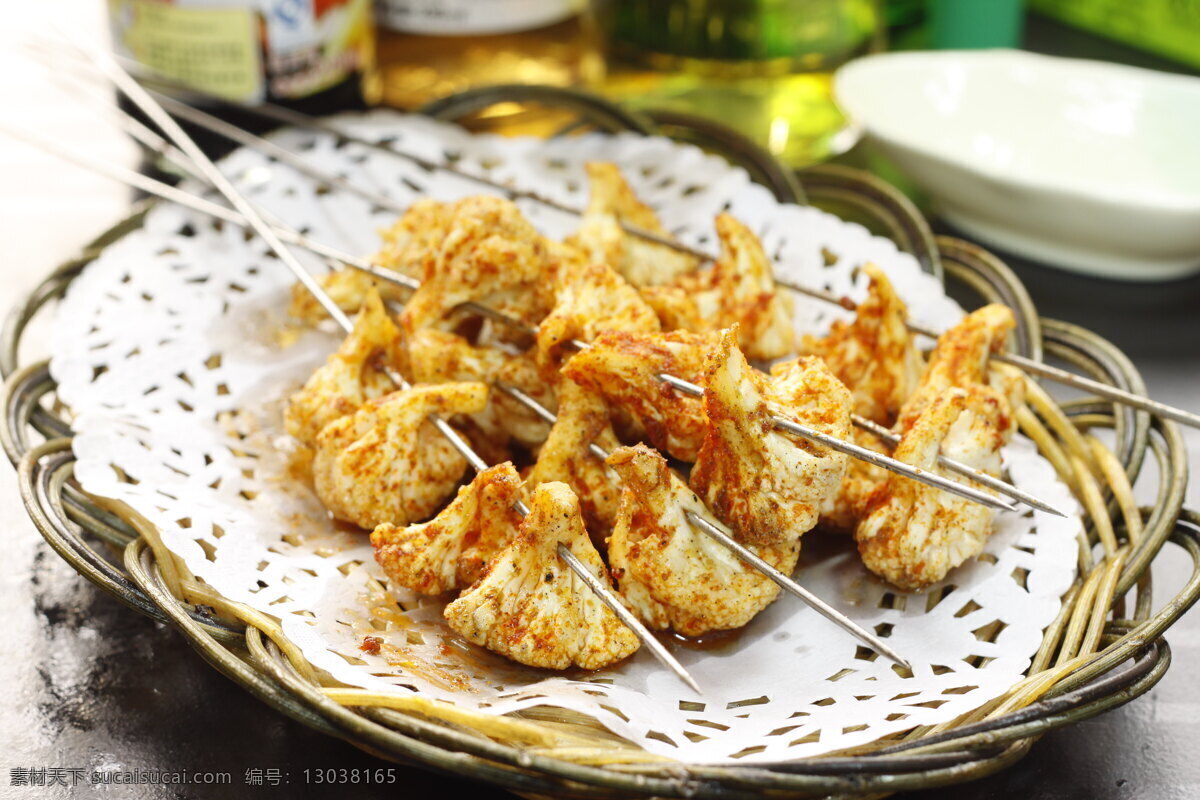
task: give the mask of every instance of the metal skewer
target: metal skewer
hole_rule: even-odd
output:
[[[129,74],[105,54],[82,50],[84,54],[184,152],[193,164],[229,201],[242,215],[254,230],[345,331],[352,331],[353,324],[332,299],[317,283],[255,209],[226,178],[182,129]],[[701,693],[699,686],[686,670],[644,626],[630,614],[621,615],[616,609],[622,606],[621,601],[605,586],[561,543],[557,553],[572,571],[580,577],[606,606],[613,610],[655,656],[694,691]],[[431,414],[428,418],[477,472],[489,467],[461,436],[439,416]],[[383,372],[401,389],[410,388],[408,382],[391,365],[384,365]],[[530,513],[522,501],[513,506],[524,516]]]
[[[866,448],[834,438],[780,417],[775,417],[776,426],[788,433],[817,441],[834,449],[956,494],[969,500],[1002,510],[1014,510],[1011,505],[999,501],[989,495],[932,473],[910,467]],[[388,198],[362,192],[340,177],[329,175],[309,165],[300,157],[275,144],[208,115],[167,99],[168,105],[185,111],[187,118],[222,135],[237,137],[236,141],[249,147],[256,148],[300,170],[309,177],[330,187],[350,188],[373,202],[384,201],[399,210],[399,205]],[[323,255],[340,260],[379,279],[401,285],[411,290],[420,287],[418,281],[390,270],[385,270],[361,259],[318,246],[317,250]],[[153,150],[179,161],[171,145],[139,124],[139,140],[144,142]],[[466,303],[465,307],[535,334],[536,330],[505,314],[475,303]],[[1025,502],[1029,496],[1001,480],[985,476],[987,480],[979,481]],[[690,382],[664,375],[659,378],[680,390],[695,396],[702,394],[702,389]],[[1060,512],[1035,497],[1032,506],[1062,516]],[[138,176],[135,181],[139,187],[152,192],[146,178]],[[315,243],[300,241],[300,234],[286,236],[302,246],[308,246]],[[80,158],[70,156],[59,150],[58,154],[80,164]],[[187,161],[177,164],[185,170],[195,170]],[[172,199],[179,203],[179,190],[171,189]],[[113,175],[115,168],[104,168],[105,174]],[[587,344],[576,341],[574,345],[582,350]],[[129,181],[128,176],[118,174],[113,177]],[[870,423],[855,417],[856,424]],[[277,226],[272,226],[277,231],[287,230]],[[907,469],[895,469],[898,464]]]
[[[787,577],[708,521],[689,512],[691,523],[778,584],[857,637],[906,668],[909,663],[880,641]],[[62,157],[187,206],[235,224],[248,225],[247,220],[238,213],[123,168],[83,158],[53,145],[46,145],[46,149]],[[534,410],[552,424],[556,417],[530,397],[512,387],[497,386]],[[272,225],[282,239],[289,239],[302,246],[322,247],[286,228]],[[322,254],[341,260],[348,260],[348,255],[329,248],[322,248]],[[617,609],[608,603],[607,598],[600,597],[624,621],[629,612],[617,602]],[[327,310],[335,307],[326,293],[318,292],[317,298]],[[30,135],[4,129],[10,134],[35,144],[42,144]],[[602,460],[608,454],[593,442],[588,449]],[[505,318],[490,308],[479,306],[480,311]],[[365,263],[365,268],[374,274],[381,269]],[[338,309],[344,328],[350,323]],[[415,289],[420,284],[414,281],[403,284]],[[478,469],[485,468],[486,464],[481,461],[472,465]],[[389,376],[399,384],[404,379],[393,374]],[[563,559],[569,562],[573,556],[568,551]],[[393,279],[398,275],[392,273],[382,277]],[[573,342],[580,347],[586,347],[583,342]]]
[[[1000,510],[1013,511],[1014,507],[988,494],[932,473],[913,467],[852,443],[837,439],[781,417],[774,417],[775,426],[788,433],[819,442],[839,451],[905,476]],[[61,157],[175,202],[239,225],[251,226],[245,216],[123,168],[84,157],[9,128],[0,127],[11,135],[52,152]],[[411,290],[419,288],[419,281],[391,270],[384,269],[365,260],[316,242],[301,234],[273,224],[270,228],[281,238],[329,258],[339,261],[384,281],[400,285]],[[462,306],[536,336],[536,329],[515,318],[480,304],[469,302]],[[701,396],[704,390],[697,385],[669,375],[660,375],[659,379],[692,396]],[[1026,503],[1030,497],[1003,481],[986,476],[990,481],[979,480]],[[1063,516],[1061,512],[1033,497],[1030,505]],[[588,344],[573,340],[574,347],[585,350]],[[979,474],[970,474],[971,478],[979,479]],[[306,282],[306,287],[312,292],[312,287]]]
[[[1014,353],[991,353],[990,358],[1019,368],[1025,371],[1136,408],[1173,420],[1192,427],[1200,428],[1200,415],[1167,405],[1147,397],[1129,392]],[[857,310],[857,303],[849,299],[821,289],[803,286],[777,279],[776,284],[792,291],[853,311]],[[906,322],[906,327],[913,332],[936,340],[940,334],[911,322]]]
[[[302,157],[265,138],[257,136],[201,110],[194,108],[165,95],[154,93],[154,98],[172,114],[246,147],[262,153],[284,164],[329,189],[337,189],[357,196],[376,206],[401,214],[407,211],[408,206],[382,194],[365,189],[339,176],[330,174],[313,166]]]
[[[241,227],[251,228],[249,221],[239,212],[113,163],[81,154],[42,138],[33,132],[25,131],[0,123],[0,132],[82,167],[178,205]],[[289,244],[295,245],[328,259],[339,262],[384,281],[396,284],[414,291],[420,287],[420,282],[402,274],[373,264],[367,260],[315,240],[293,229],[273,223],[272,228],[280,239]]]
[[[392,199],[360,188],[340,176],[334,176],[312,166],[301,157],[265,139],[170,98],[159,96],[162,103],[190,121],[285,163],[321,184],[351,192],[377,205],[403,213],[404,207]],[[972,469],[939,454],[939,461],[951,471],[967,477],[1040,510],[1059,516],[1066,516],[1061,511],[1001,480]],[[414,289],[420,283],[392,271],[385,271],[356,258],[347,263],[380,279]],[[844,443],[833,448],[888,469],[887,463],[878,461],[879,454],[851,443]],[[940,483],[934,483],[967,499],[1004,510],[1013,510],[1009,504],[994,504],[986,493],[963,494]],[[791,434],[815,440],[811,430],[777,417],[777,427]],[[837,299],[828,292],[803,290],[780,281],[783,287],[804,291],[812,296],[847,307],[850,301]],[[474,303],[468,303],[468,307],[506,323],[524,325],[510,317]],[[852,419],[857,426],[879,434],[880,427],[856,414]],[[664,244],[679,244],[657,234],[638,229],[637,233]],[[153,151],[170,156],[166,142],[149,141],[149,145]],[[672,384],[679,390],[695,394],[694,384],[681,381]],[[142,126],[140,141],[148,134]],[[919,480],[916,474],[902,473]],[[980,497],[988,497],[989,501],[981,501]]]
[[[284,123],[332,135],[342,140],[410,161],[427,170],[441,170],[479,183],[504,193],[513,199],[524,198],[556,210],[578,216],[583,214],[582,210],[532,191],[510,186],[495,180],[463,170],[451,164],[438,162],[397,149],[389,143],[370,141],[334,124],[272,104],[251,105],[228,100],[189,88],[182,84],[147,71],[143,68],[137,71],[146,80],[167,87],[178,94],[211,102],[218,102]],[[1019,355],[996,353],[991,357],[1031,373],[1200,429],[1200,415],[1159,402]],[[619,221],[620,228],[631,235],[685,253],[703,261],[713,261],[716,257],[708,252],[675,240],[667,236]],[[853,302],[824,291],[776,279],[776,284],[793,291],[853,310],[855,306]],[[938,334],[909,323],[909,330],[936,338]]]
[[[775,428],[818,443],[837,451],[980,504],[1004,511],[1016,511],[1015,507],[987,493],[942,477],[934,473],[912,466],[848,441],[842,440],[778,415],[772,415],[772,422]],[[661,372],[658,377],[661,381],[686,394],[699,397],[705,393],[702,386]]]
[[[732,552],[754,569],[853,636],[901,666],[911,669],[911,664],[879,638],[866,630],[773,566],[723,531],[711,521],[691,511],[686,511],[686,517],[691,525]],[[494,386],[512,397],[551,425],[557,421],[556,415],[540,404],[537,400],[518,388],[498,381]],[[592,442],[587,446],[590,453],[603,461],[608,458],[609,453],[596,443]]]
[[[269,102],[251,105],[205,92],[149,70],[137,62],[122,58],[127,67],[143,81],[170,90],[174,97],[235,108],[284,124],[331,135],[340,140],[414,163],[427,171],[445,171],[504,193],[512,199],[527,199],[568,214],[579,215],[578,209],[533,191],[511,186],[499,181],[395,148],[389,144],[364,138],[336,124]],[[708,257],[699,251],[695,251],[699,257]],[[643,232],[650,237],[655,235],[650,232]]]
[[[1009,483],[947,456],[939,454],[938,462],[948,470],[1012,497],[1032,507],[1060,517],[1067,517],[1064,513],[1051,506],[1033,495],[1023,491]],[[868,419],[855,415],[853,421],[856,426],[873,434],[882,440],[893,446],[897,445],[901,438],[898,434]]]

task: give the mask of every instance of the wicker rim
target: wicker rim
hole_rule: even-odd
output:
[[[1176,425],[1093,399],[1058,406],[1037,395],[1022,424],[1081,497],[1092,521],[1080,550],[1080,578],[1064,599],[1063,612],[1049,628],[1027,679],[1005,698],[940,729],[920,731],[869,752],[830,755],[793,762],[724,767],[656,763],[605,768],[546,754],[523,743],[503,743],[430,713],[410,713],[336,702],[313,681],[312,669],[266,620],[238,621],[218,602],[189,602],[165,574],[156,532],[82,493],[73,482],[69,425],[43,403],[55,388],[45,362],[17,369],[17,349],[26,325],[105,246],[141,224],[141,208],[48,277],[7,318],[0,341],[0,370],[7,378],[0,440],[17,469],[22,498],[36,526],[52,547],[81,574],[132,608],[178,627],[204,658],[260,699],[299,721],[389,759],[493,782],[524,793],[581,796],[643,796],[758,797],[765,792],[794,795],[878,793],[948,784],[987,775],[1018,760],[1042,732],[1095,715],[1140,695],[1156,683],[1170,664],[1170,651],[1161,634],[1200,597],[1200,516],[1182,509],[1187,477],[1186,451]],[[1139,374],[1119,349],[1082,328],[1038,318],[1022,286],[999,260],[965,242],[940,237],[934,244],[927,225],[888,185],[850,169],[827,167],[809,171],[811,197],[837,197],[877,216],[929,271],[960,279],[987,300],[1009,303],[1021,323],[1012,345],[1037,358],[1043,349],[1121,388],[1145,391]],[[1194,567],[1190,580],[1164,607],[1152,613],[1149,566],[1168,538],[1190,554]],[[1155,457],[1160,495],[1150,509],[1131,508],[1127,488],[1140,471],[1148,451]],[[1079,469],[1089,446],[1078,430],[1115,428],[1117,453],[1095,448],[1097,468]],[[611,113],[604,102],[587,99],[570,106],[591,115],[593,109],[616,125],[642,130],[646,120]],[[1134,613],[1125,616],[1125,594],[1137,585]],[[465,106],[446,103],[441,115],[452,117]],[[1106,556],[1096,563],[1091,545],[1102,543]],[[531,99],[546,103],[547,94],[534,92]],[[32,432],[47,440],[34,446]]]
[[[1169,666],[1170,653],[1160,635],[1200,596],[1200,517],[1188,512],[1185,524],[1174,525],[1171,538],[1193,558],[1193,575],[1181,592],[1153,617],[1145,613],[1150,601],[1139,592],[1139,607],[1132,619],[1108,623],[1103,654],[1090,669],[1081,670],[1056,685],[1050,698],[1000,718],[966,726],[856,758],[825,757],[783,764],[736,767],[673,766],[666,776],[630,775],[527,755],[518,748],[492,743],[421,718],[374,709],[358,714],[327,699],[300,675],[281,649],[254,625],[238,629],[217,622],[209,611],[180,601],[167,589],[147,540],[129,533],[123,553],[127,575],[117,572],[119,584],[107,586],[95,563],[113,564],[83,537],[91,532],[68,512],[63,490],[71,475],[70,440],[56,438],[28,450],[17,465],[22,495],[38,528],[59,553],[82,574],[134,608],[177,626],[207,661],[255,695],[292,718],[393,760],[417,762],[456,774],[467,774],[525,792],[565,792],[583,797],[622,794],[721,797],[741,796],[740,788],[771,789],[803,794],[877,792],[939,785],[982,776],[1007,765],[1024,753],[1035,737],[1050,729],[1080,720],[1130,700],[1152,687]],[[34,365],[13,376],[7,385],[6,408],[28,407],[33,387],[45,387],[45,365]],[[7,422],[29,426],[29,419],[11,414]],[[16,439],[6,424],[6,445]],[[1132,657],[1133,665],[1114,669]]]

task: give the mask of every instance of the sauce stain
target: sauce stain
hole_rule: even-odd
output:
[[[745,627],[737,629],[708,632],[697,637],[690,637],[674,632],[659,634],[660,638],[668,642],[690,650],[710,652],[733,648],[741,638]]]

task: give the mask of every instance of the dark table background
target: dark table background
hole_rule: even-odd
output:
[[[109,787],[110,796],[145,798],[209,798],[298,797],[354,794],[358,800],[471,793],[477,797],[507,797],[503,791],[406,767],[397,767],[397,782],[387,786],[324,787],[304,784],[304,768],[376,768],[388,765],[345,743],[318,734],[269,710],[204,664],[177,633],[119,606],[73,572],[43,543],[21,508],[11,469],[0,467],[0,526],[5,538],[5,568],[0,574],[0,618],[5,622],[0,661],[0,797],[62,796],[67,790],[9,786],[13,768],[50,767],[117,770],[228,771],[232,785]],[[1200,797],[1200,761],[1193,752],[1200,735],[1200,693],[1192,678],[1200,667],[1200,614],[1192,613],[1168,633],[1175,661],[1163,681],[1145,697],[1100,717],[1045,736],[1017,767],[971,784],[905,796],[916,799],[1024,797],[1030,800]],[[1076,276],[1010,257],[1043,315],[1083,324],[1114,341],[1140,365],[1152,395],[1174,405],[1200,409],[1200,278],[1152,286],[1121,284]],[[0,145],[0,236],[6,255],[0,262],[0,306],[9,307],[44,274],[122,213],[130,198],[124,190],[14,144]],[[112,159],[133,164],[135,152],[94,117],[37,76],[19,45],[31,39],[51,15],[69,13],[73,22],[102,40],[102,3],[71,0],[49,4],[28,4],[0,34],[0,71],[21,78],[0,83],[0,121],[28,125]],[[1026,39],[1031,49],[1178,69],[1172,65],[1048,23],[1034,23]],[[1154,567],[1156,598],[1166,599],[1188,575],[1189,563],[1170,545]],[[288,785],[246,786],[249,769],[278,770]],[[45,324],[34,329],[29,357],[42,356]],[[1200,431],[1187,434],[1193,464],[1200,463]],[[1189,505],[1199,505],[1200,483],[1189,488]],[[1140,485],[1139,496],[1149,502],[1148,486]]]

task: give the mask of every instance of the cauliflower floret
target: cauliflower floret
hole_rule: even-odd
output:
[[[897,425],[900,431],[906,431],[923,412],[927,405],[955,387],[963,388],[986,384],[989,379],[989,357],[1003,350],[1008,334],[1015,326],[1015,319],[1009,307],[998,304],[989,304],[967,315],[959,324],[942,334],[916,389],[902,407]],[[1006,383],[1010,391],[1020,391],[1016,385]],[[1011,397],[1008,401],[1015,403],[1019,398]]]
[[[611,586],[608,573],[585,531],[577,498],[564,483],[552,482],[539,485],[530,498],[530,514],[523,521],[514,539],[490,562],[482,579],[445,608],[444,616],[451,628],[469,640],[526,665],[551,669],[564,669],[573,666],[596,670],[626,658],[639,648],[639,640],[558,557],[557,546],[563,543],[599,580]]]
[[[401,525],[428,518],[438,510],[460,481],[468,464],[428,418],[431,413],[445,416],[478,412],[487,404],[488,387],[482,383],[461,383],[421,385],[366,402],[355,414],[338,419],[326,426],[317,438],[313,469],[314,485],[319,498],[335,517],[371,529],[386,522]]]
[[[602,398],[570,380],[563,380],[560,387],[558,416],[547,439],[538,452],[537,461],[526,477],[526,485],[531,488],[549,481],[560,481],[569,485],[579,499],[587,529],[599,548],[615,523],[620,498],[619,479],[588,447],[594,442],[607,452],[611,452],[620,445],[610,423],[607,406]]]
[[[889,475],[888,471],[863,460],[851,459],[848,470],[832,510],[823,513],[820,524],[825,528],[840,532],[851,533],[866,514],[871,496]],[[1009,406],[1015,410],[1023,401],[1025,376],[1020,370],[1005,364],[990,364],[988,374],[989,386],[1009,401]],[[852,431],[854,443],[876,452],[887,453],[891,451],[891,445],[866,430],[856,428]],[[1003,421],[1000,427],[1004,432],[1004,443],[1008,441],[1015,426]]]
[[[453,208],[450,204],[424,199],[413,204],[391,228],[380,232],[384,242],[383,248],[370,260],[378,267],[393,270],[401,275],[420,280],[424,273],[426,263],[435,255],[452,217]],[[362,271],[346,268],[322,276],[317,280],[345,313],[357,313],[368,291],[374,285],[386,300],[404,300],[413,290],[377,279]],[[313,326],[326,318],[327,314],[321,305],[303,285],[297,283],[293,288],[289,314]]]
[[[693,382],[702,381],[705,356],[719,345],[720,333],[695,334],[677,331],[658,334],[604,333],[597,337],[589,348],[573,356],[562,368],[563,375],[604,397],[615,414],[624,412],[637,424],[637,433],[644,435],[655,447],[681,460],[694,461],[704,436],[706,424],[701,398],[683,394],[660,381],[656,376],[665,373]]]
[[[414,332],[408,339],[408,359],[413,380],[420,383],[433,383],[468,380],[489,382],[511,356],[500,349],[475,347],[465,338],[455,333],[429,328]]]
[[[473,196],[454,203],[450,224],[442,233],[435,256],[426,260],[420,286],[406,305],[400,319],[404,330],[410,334],[422,328],[437,326],[460,305],[469,301],[476,301],[517,317],[533,326],[549,311],[544,306],[544,292],[540,286],[550,275],[552,265],[546,242],[511,201],[489,196]]]
[[[521,389],[552,411],[557,403],[554,382],[545,380],[540,372],[533,355],[528,353],[514,354],[500,348],[477,347],[458,335],[434,329],[424,329],[414,333],[410,338],[408,351],[414,380],[421,382],[477,381],[491,384],[499,382]],[[533,447],[545,441],[551,426],[505,393],[497,391],[492,393],[487,407],[470,418],[474,431],[473,442],[482,437],[493,452],[504,450],[512,440],[526,447]]]
[[[559,274],[554,308],[538,327],[537,342],[540,356],[547,365],[557,368],[562,348],[573,340],[591,341],[603,331],[658,332],[660,328],[657,315],[636,290],[608,265],[601,263],[592,263],[577,269],[564,271]]]
[[[343,312],[354,315],[359,312],[369,291],[374,288],[384,300],[402,300],[410,294],[411,290],[386,281],[380,280],[365,272],[350,267],[329,272],[316,278],[317,282]],[[291,317],[311,326],[316,326],[328,317],[328,312],[308,289],[298,282],[293,287],[288,313]]]
[[[966,317],[960,324],[943,335],[927,368],[912,382],[919,359],[903,323],[906,311],[877,267],[867,265],[872,278],[871,296],[859,308],[858,317],[852,325],[837,327],[817,348],[854,390],[857,412],[882,424],[894,422],[901,431],[909,429],[932,401],[955,389],[991,386],[1005,401],[1005,415],[1023,402],[1024,376],[1008,365],[987,363],[990,354],[1000,349],[1013,322],[1011,312],[1001,305],[988,306]],[[888,478],[888,472],[861,461],[854,461],[832,510],[821,521],[835,530],[853,530],[865,517],[875,492]],[[877,452],[887,452],[887,445],[868,432],[855,431],[856,442]],[[1008,420],[998,423],[1006,444],[1014,427]]]
[[[372,260],[377,265],[389,268],[420,281],[432,268],[447,232],[453,224],[458,210],[457,204],[437,201],[430,199],[420,199],[412,204],[392,227],[379,232],[384,244]]]
[[[470,484],[459,489],[457,496],[430,521],[401,527],[388,522],[377,526],[370,536],[376,559],[390,579],[398,585],[423,594],[439,594],[469,586],[481,576],[490,559],[510,541],[520,522],[520,516],[513,507],[521,493],[521,480],[510,462],[492,467],[478,474]]]
[[[767,360],[781,357],[793,351],[794,345],[793,301],[789,292],[778,290],[774,280],[773,267],[758,237],[746,226],[726,212],[716,218],[716,229],[721,242],[721,252],[711,271],[713,289],[718,295],[718,323],[720,327],[739,325],[739,342],[748,358]]]
[[[655,312],[659,319],[662,331],[681,331],[700,332],[713,329],[703,318],[690,290],[677,285],[644,286],[638,289],[643,299]],[[686,280],[686,275],[680,281]]]
[[[607,461],[624,483],[618,520],[609,544],[609,560],[623,596],[647,625],[657,629],[671,628],[684,635],[697,636],[710,631],[736,628],[746,624],[778,596],[778,586],[688,522],[688,511],[712,521],[712,515],[692,490],[670,469],[661,454],[643,445],[617,449]],[[794,568],[801,548],[798,537],[785,542],[764,546],[742,542],[761,558],[788,575]],[[718,522],[717,527],[738,538]]]
[[[854,532],[864,563],[873,572],[901,588],[911,590],[924,588],[944,578],[949,571],[970,557],[979,554],[991,532],[992,510],[941,490],[897,475],[889,475],[868,501],[868,513]],[[948,475],[937,463],[938,452],[992,476],[999,476],[1001,467],[1000,448],[1012,434],[1012,418],[1007,399],[983,384],[951,389],[932,398],[902,437],[892,456],[933,474]],[[973,488],[989,491],[976,482],[967,481]]]
[[[614,163],[593,162],[586,165],[590,183],[590,197],[579,230],[565,241],[585,252],[590,261],[609,264],[635,287],[669,283],[680,275],[694,270],[699,265],[695,258],[665,245],[657,244],[628,233],[621,227],[622,223],[650,232],[671,238],[654,211],[639,200]]]
[[[820,359],[810,357],[776,365],[771,377],[752,368],[738,348],[736,329],[724,331],[719,348],[710,356],[704,402],[709,427],[691,476],[691,485],[711,509],[745,541],[766,545],[796,540],[816,524],[820,511],[831,507],[847,468],[847,457],[819,444],[774,433],[771,417],[776,414],[843,440],[850,433],[850,393],[824,366]]]
[[[1018,368],[1011,365],[991,361],[988,365],[987,380],[987,385],[997,392],[1007,400],[1011,409],[1015,412],[1025,403],[1026,383],[1026,375]]]
[[[288,433],[307,446],[313,446],[321,430],[332,421],[354,412],[367,400],[384,395],[394,389],[392,382],[373,362],[377,358],[387,364],[398,365],[403,357],[400,332],[387,313],[377,291],[368,290],[363,308],[356,320],[353,329],[326,363],[316,370],[301,389],[290,397],[285,414],[285,427]]]
[[[757,236],[743,224],[726,212],[716,217],[716,230],[721,242],[721,253],[711,268],[680,277],[676,283],[694,303],[702,326],[699,330],[715,330],[739,325],[739,344],[748,358],[767,360],[781,357],[793,351],[794,344],[793,305],[790,294],[776,290],[772,266]]]
[[[806,354],[822,357],[829,368],[853,392],[856,414],[890,428],[904,403],[917,387],[923,368],[923,361],[914,339],[906,327],[907,309],[896,293],[884,272],[872,263],[862,268],[871,278],[867,298],[858,305],[855,319],[851,322],[837,321],[824,339],[805,335],[800,350]]]
[[[852,534],[861,519],[865,516],[869,499],[875,490],[887,477],[888,471],[865,460],[851,458],[849,462],[846,475],[830,508],[822,510],[819,523],[823,529]],[[854,427],[851,432],[851,440],[857,445],[879,453],[890,453],[890,446],[878,437],[868,431]]]

